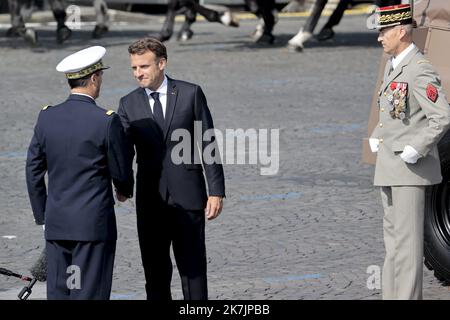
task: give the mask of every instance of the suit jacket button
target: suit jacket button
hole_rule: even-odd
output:
[[[381,112],[384,112],[385,109],[383,108],[381,108]]]
[[[381,123],[378,125],[381,127],[383,127],[383,124]]]
[[[383,143],[383,139],[381,137],[379,140],[380,143]]]

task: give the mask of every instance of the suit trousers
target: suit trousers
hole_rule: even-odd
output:
[[[174,205],[170,205],[170,196],[169,201],[158,204],[154,203],[148,205],[144,208],[137,208],[137,221],[139,241],[146,282],[147,300],[171,300],[171,283],[173,267],[170,252],[171,244],[173,247],[173,253],[181,279],[183,296],[185,300],[207,300],[208,296],[207,289],[207,268],[205,238],[205,214],[203,210],[193,211],[188,211]]]
[[[348,7],[351,2],[351,0],[340,0],[337,6],[330,17],[327,22],[324,26],[323,28],[332,28],[337,25],[338,25],[341,20],[343,16],[345,11]]]
[[[384,209],[384,217],[383,221],[384,239],[386,254],[383,268],[382,279],[382,295],[383,299],[391,300],[396,299],[406,300],[413,299],[422,299],[423,265],[423,249],[424,217],[425,195],[425,186],[393,186],[389,187],[381,187],[381,196]]]
[[[112,283],[113,268],[115,255],[116,241],[100,241],[92,242],[88,241],[84,242],[64,240],[46,240],[47,264],[47,300],[109,300]]]
[[[273,30],[275,23],[275,17],[272,10],[276,9],[275,0],[245,0],[246,4],[249,8],[249,10],[260,18],[264,19],[264,34],[271,34]]]

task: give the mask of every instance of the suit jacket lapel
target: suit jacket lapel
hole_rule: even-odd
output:
[[[386,81],[383,84],[382,92],[383,91],[384,91],[387,86],[396,78],[402,73],[403,69],[406,65],[408,65],[411,60],[418,52],[419,51],[417,47],[416,47],[409,53],[391,73],[391,74],[386,77]]]
[[[166,112],[165,120],[164,137],[164,141],[167,137],[167,135],[172,121],[173,115],[175,111],[176,104],[178,93],[178,91],[174,82],[172,78],[167,77],[168,79],[167,97]]]

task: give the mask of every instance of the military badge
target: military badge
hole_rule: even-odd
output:
[[[392,118],[401,120],[405,119],[406,115],[406,100],[408,87],[408,83],[404,82],[391,82],[390,87],[391,92],[387,98],[390,103],[390,114]]]
[[[430,83],[429,83],[426,89],[427,96],[433,103],[436,102],[436,101],[438,97],[438,93],[437,88]]]

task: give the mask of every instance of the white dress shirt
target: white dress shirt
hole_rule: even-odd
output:
[[[73,95],[79,95],[88,97],[95,101],[95,99],[91,96],[87,94],[79,93],[70,93]]]
[[[392,68],[395,69],[406,56],[416,47],[414,43],[411,43],[408,47],[401,52],[397,57],[392,57]]]
[[[159,94],[159,99],[161,103],[164,117],[165,119],[166,111],[167,99],[167,95],[168,81],[166,75],[164,75],[164,79],[162,84],[161,85],[156,91],[152,91],[152,90],[148,88],[144,88],[148,96],[151,109],[153,115],[153,107],[155,102],[151,95],[150,94],[154,92],[158,92]]]

